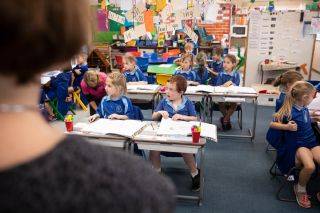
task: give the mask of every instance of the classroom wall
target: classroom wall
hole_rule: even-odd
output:
[[[320,40],[318,40],[317,42],[316,40],[314,55],[312,66],[312,68],[320,72]],[[316,72],[312,72],[311,75],[311,80],[320,80],[320,74]]]
[[[217,22],[208,24],[202,23],[201,22],[199,23],[198,24],[199,27],[204,27],[209,35],[215,35],[216,39],[220,41],[224,33],[225,34],[229,34],[230,30],[230,26],[231,10],[231,4],[220,4],[220,9],[218,13],[219,14],[217,17]]]
[[[306,4],[312,3],[312,0],[276,0],[274,1],[275,5],[275,9],[278,10],[302,10],[306,8]],[[234,0],[233,2],[237,5],[241,7],[249,7],[250,5],[253,7],[265,6],[268,5],[268,1],[266,0],[255,0],[257,1],[253,4],[252,4],[248,1],[244,1]]]

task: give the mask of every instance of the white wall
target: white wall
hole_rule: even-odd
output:
[[[275,0],[275,9],[278,10],[301,10],[305,9],[306,5],[312,2],[312,0]],[[240,7],[249,7],[251,4],[251,7],[267,6],[269,1],[270,0],[256,0],[256,2],[252,4],[251,2],[250,4],[250,0],[233,0],[232,2]]]
[[[314,55],[312,66],[312,68],[318,70],[316,71],[320,71],[320,41],[316,41]],[[320,74],[315,72],[312,72],[311,75],[311,80],[320,80]]]

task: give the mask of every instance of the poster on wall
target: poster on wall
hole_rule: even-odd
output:
[[[318,18],[312,18],[311,23],[311,27],[313,31],[313,34],[317,34],[320,33],[320,18],[316,17]]]
[[[198,35],[187,25],[184,26],[184,31],[194,43],[197,43],[198,41]]]
[[[111,21],[112,20],[116,22],[124,25],[125,21],[125,17],[119,15],[111,11],[108,12],[108,17]]]
[[[98,31],[102,32],[106,32],[109,31],[109,22],[107,17],[108,12],[106,10],[98,9],[97,12],[97,23]]]

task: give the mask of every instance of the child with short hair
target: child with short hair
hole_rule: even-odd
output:
[[[210,68],[213,69],[214,72],[218,74],[221,72],[223,72],[223,57],[222,59],[223,53],[223,49],[220,47],[219,47],[214,50],[212,58],[213,61],[209,65]],[[211,85],[216,85],[216,79],[217,81],[216,75],[213,79],[212,77]]]
[[[178,67],[175,72],[174,75],[180,75],[184,77],[187,81],[188,85],[197,85],[200,83],[196,82],[196,73],[192,69],[193,64],[192,59],[190,55],[184,55],[181,59],[181,67]]]
[[[137,82],[140,84],[143,83],[143,84],[147,84],[147,79],[139,68],[136,64],[136,58],[132,55],[128,53],[124,55],[124,69],[125,71],[124,75],[128,83],[133,83],[133,84]]]
[[[238,71],[234,70],[236,66],[237,61],[235,56],[229,54],[225,56],[223,65],[224,71],[219,73],[218,78],[217,76],[216,86],[220,86],[227,87],[234,85],[235,86],[239,86],[240,84],[240,75]],[[219,108],[220,112],[224,115],[220,119],[221,124],[223,129],[225,130],[229,130],[232,128],[230,119],[232,115],[236,109],[237,105],[237,103],[236,103],[223,102],[219,103]]]
[[[167,97],[163,99],[158,105],[155,110],[152,116],[152,120],[157,120],[171,118],[174,120],[193,121],[197,121],[196,113],[194,105],[184,94],[187,88],[187,81],[183,76],[177,75],[172,77],[171,77],[168,83],[166,93]],[[189,168],[191,173],[192,181],[192,190],[198,191],[200,186],[200,174],[199,169],[197,169],[194,157],[192,154],[182,153],[182,157]],[[159,172],[161,172],[161,160],[159,151],[150,151],[150,160],[154,168]]]
[[[211,70],[207,65],[207,55],[203,52],[199,52],[196,56],[196,64],[197,64],[194,70],[196,74],[196,81],[200,84],[207,85],[211,79],[217,76],[219,74]]]
[[[107,77],[105,90],[107,94],[102,100],[97,109],[97,113],[89,117],[89,122],[92,122],[99,118],[118,119],[120,120],[133,119],[133,107],[130,99],[125,96],[127,90],[125,77],[121,73],[113,72]]]
[[[76,89],[80,88],[80,85],[85,73],[88,71],[87,57],[88,57],[86,53],[81,53],[76,56],[77,61],[77,65],[72,70],[72,72],[74,76],[73,87]]]
[[[280,123],[284,122],[285,120],[294,122],[297,126],[296,131],[286,131],[287,137],[290,138],[294,138],[295,140],[285,141],[283,148],[278,150],[277,158],[278,162],[277,164],[280,170],[288,170],[294,166],[301,168],[298,182],[294,187],[297,202],[301,207],[310,208],[311,204],[306,190],[306,186],[311,176],[315,169],[315,162],[320,165],[320,150],[319,141],[317,141],[316,137],[311,125],[311,121],[309,112],[306,106],[310,104],[314,97],[316,90],[310,83],[303,81],[298,81],[292,85],[291,92],[287,92],[287,96],[283,105],[280,109],[274,116],[276,120]]]

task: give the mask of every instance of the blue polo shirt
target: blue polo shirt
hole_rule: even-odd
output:
[[[193,72],[190,68],[188,71],[180,70],[182,69],[177,69],[174,74],[175,75],[180,75],[186,78],[187,81],[196,81],[196,74],[194,70]]]
[[[178,114],[188,116],[196,116],[195,106],[194,105],[187,97],[183,96],[182,101],[182,103],[178,106],[176,110],[175,110],[171,101],[167,98],[162,99],[158,105],[155,110],[155,112],[162,111],[167,111],[169,115],[170,118],[174,116],[172,115]]]
[[[198,66],[194,71],[195,71],[196,75],[196,82],[197,82],[204,85],[208,84],[209,74],[208,70],[206,69],[208,68],[204,68],[203,74],[202,72],[201,74]]]
[[[227,73],[224,71],[220,73],[219,74],[217,78],[215,87],[216,86],[220,86],[229,81],[232,81],[234,86],[239,86],[240,84],[240,75],[238,71],[232,71],[231,73]]]
[[[85,73],[86,72],[88,71],[88,65],[86,64],[82,64],[84,65],[78,65],[72,69],[75,76],[75,77],[73,85],[74,88],[80,88],[80,84],[82,80]],[[76,74],[75,71],[76,69],[80,69],[80,75]]]
[[[102,100],[97,109],[97,113],[99,114],[100,118],[106,118],[110,115],[112,114],[127,115],[129,119],[133,119],[134,115],[132,103],[130,99],[124,96],[122,96],[115,100],[112,100],[109,96],[105,96]]]
[[[124,74],[125,78],[126,76],[126,81],[128,82],[132,82],[147,81],[146,77],[144,75],[140,69],[136,66],[135,70],[131,71],[126,71]]]
[[[213,69],[213,71],[217,72],[218,74],[222,72],[223,72],[223,60],[218,60],[220,61],[213,61],[213,62],[209,64],[209,67]],[[217,77],[216,77],[212,78],[212,79],[210,84],[212,85],[216,85]]]

